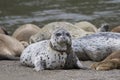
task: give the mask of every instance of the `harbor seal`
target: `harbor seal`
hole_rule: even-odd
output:
[[[87,21],[82,21],[74,24],[79,30],[79,28],[84,30],[88,32],[98,32],[97,27],[91,23]]]
[[[100,24],[102,25],[98,28],[94,25],[91,23],[87,21],[82,21],[74,24],[78,29],[82,29],[86,31],[87,32],[95,32],[93,33],[100,32],[105,32],[109,31],[109,25],[106,23]]]
[[[118,26],[114,28],[110,31],[112,32],[116,32],[120,33],[120,26]]]
[[[18,59],[20,58],[16,58],[20,56],[24,48],[24,47],[19,41],[12,37],[4,34],[0,34],[0,59],[10,59],[11,60]]]
[[[107,70],[116,69],[120,69],[120,51],[116,51],[112,53],[108,56],[108,57],[103,60],[103,61],[95,63],[91,65],[91,68],[97,70]]]
[[[46,69],[61,69],[66,68],[64,69],[77,68],[81,68],[83,67],[76,55],[72,52],[71,45],[72,44],[71,41],[71,35],[64,29],[59,29],[57,30],[56,30],[52,33],[51,38],[50,40],[45,40],[35,43],[32,44],[27,47],[23,52],[20,58],[20,61],[22,65],[24,65],[34,67],[34,70],[38,71]]]
[[[2,26],[0,26],[0,33],[3,34],[9,35],[9,34],[6,29]]]
[[[46,25],[36,34],[30,37],[30,43],[33,43],[38,42],[42,40],[46,40],[51,38],[50,37],[53,31],[59,28],[61,28],[65,29],[69,31],[71,35],[72,40],[73,39],[85,36],[91,34],[93,34],[93,32],[87,32],[82,29],[79,28],[79,29],[76,27],[74,27],[76,26],[68,22],[53,22],[51,23],[50,23]]]
[[[109,24],[105,23],[101,24],[102,25],[98,28],[98,32],[108,32],[110,27]]]
[[[104,59],[113,52],[117,50],[120,50],[120,35],[119,33],[107,32],[98,32],[100,33],[90,34],[92,35],[85,36],[81,38],[73,40],[72,43],[73,45],[72,46],[73,50],[77,55],[80,60],[89,60],[96,61],[100,61]]]
[[[39,27],[33,24],[27,24],[23,25],[17,28],[14,32],[12,36],[21,42],[24,46],[25,47],[27,47],[29,44],[29,38],[33,35],[37,33],[40,29]]]

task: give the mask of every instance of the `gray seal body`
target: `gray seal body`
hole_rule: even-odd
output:
[[[100,61],[104,59],[113,52],[117,50],[120,50],[120,35],[119,33],[107,32],[101,32],[99,33],[98,33],[90,35],[77,39],[76,39],[72,41],[73,45],[72,46],[74,53],[76,53],[79,59],[82,60],[87,60]]]

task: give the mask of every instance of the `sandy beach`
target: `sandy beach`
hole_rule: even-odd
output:
[[[120,80],[120,70],[115,69],[113,70],[108,71],[104,71],[88,70],[84,70],[80,69],[74,70],[76,69],[70,70],[46,70],[38,72],[34,71],[33,69],[29,67],[25,67],[19,64],[21,63],[18,61],[13,61],[3,60],[1,61],[0,62],[0,80]],[[89,61],[85,61],[81,63],[83,64],[83,65],[87,67],[88,67],[94,62]]]
[[[41,28],[48,24],[49,23],[59,21],[64,21],[69,22],[73,24],[77,23],[81,21],[88,21],[94,25],[98,28],[103,24],[105,23],[109,24],[110,28],[109,30],[110,30],[119,25],[120,27],[120,0],[0,0],[0,26],[3,26],[7,30],[10,35],[14,34],[13,33],[18,27],[28,23],[37,25],[38,26]],[[19,61],[1,60],[0,63],[0,80],[120,80],[120,70],[116,69],[108,71],[104,71],[88,70],[77,69],[67,70],[45,70],[37,72],[33,70],[33,68],[22,66]],[[92,63],[95,63],[91,61],[82,61],[82,63],[84,66],[89,68]],[[20,46],[15,46],[18,47]]]

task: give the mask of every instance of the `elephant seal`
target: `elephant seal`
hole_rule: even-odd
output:
[[[73,52],[72,54],[71,43],[72,45],[71,40],[71,35],[64,29],[59,29],[57,30],[56,30],[52,33],[51,38],[50,40],[45,40],[35,43],[32,44],[27,47],[23,52],[20,58],[20,61],[22,65],[24,65],[34,67],[34,70],[38,71],[46,69],[59,69],[66,68],[64,69],[73,68],[81,68],[83,67],[76,55]]]
[[[112,53],[108,56],[108,57],[103,60],[103,61],[95,63],[91,65],[91,68],[97,70],[107,70],[116,69],[120,69],[120,51],[116,51]]]
[[[11,60],[18,59],[20,58],[16,58],[20,56],[24,48],[24,47],[19,41],[14,38],[4,34],[0,34],[0,59],[10,59]]]
[[[81,38],[73,40],[72,43],[73,45],[72,46],[74,53],[76,53],[79,59],[82,60],[89,60],[96,61],[100,61],[104,59],[113,52],[117,50],[120,50],[120,35],[119,33],[107,32],[100,32],[98,33],[93,34],[86,36],[85,36]]]
[[[81,37],[85,36],[89,34],[93,34],[93,32],[87,32],[82,29],[79,28],[79,29],[72,24],[67,22],[54,22],[50,23],[46,25],[36,34],[32,36],[31,35],[30,42],[31,43],[33,43],[38,42],[42,40],[46,40],[51,38],[50,37],[53,31],[59,28],[62,28],[68,30],[70,32],[71,36],[72,39]]]
[[[12,36],[21,42],[25,47],[29,45],[28,42],[29,42],[29,38],[33,35],[37,33],[40,29],[39,27],[33,24],[26,24],[21,26],[15,30]]]

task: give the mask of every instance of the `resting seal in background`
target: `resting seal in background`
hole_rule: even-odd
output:
[[[112,53],[108,56],[108,57],[103,60],[103,61],[95,63],[91,65],[91,68],[97,70],[107,70],[116,69],[120,69],[120,51],[116,51]]]
[[[74,24],[76,28],[77,26],[78,29],[82,29],[86,31],[87,32],[95,32],[93,33],[100,32],[107,32],[109,29],[109,25],[107,23],[101,24],[101,25],[97,30],[97,27],[91,23],[87,21],[82,21]]]
[[[83,68],[82,65],[77,57],[73,52],[72,54],[71,43],[71,35],[66,30],[62,29],[57,29],[59,30],[54,31],[52,35],[51,34],[51,39],[49,40],[45,40],[35,43],[32,44],[27,47],[23,52],[20,58],[20,61],[22,65],[24,65],[34,67],[35,70],[38,71],[46,69],[57,69],[68,68],[66,69],[71,68]]]
[[[71,35],[72,40],[73,39],[85,36],[91,34],[95,33],[93,32],[89,32],[85,31],[82,29],[75,27],[76,26],[68,22],[53,22],[51,23],[50,23],[46,25],[36,34],[32,36],[31,35],[30,42],[31,43],[33,43],[38,42],[42,40],[45,40],[50,39],[51,35],[53,31],[59,28],[62,28],[68,30]]]
[[[87,21],[80,21],[82,22],[78,22],[74,24],[78,29],[82,29],[88,32],[98,32],[97,27],[91,23]]]
[[[28,42],[29,42],[29,38],[33,35],[37,33],[40,29],[39,27],[33,24],[26,24],[21,26],[15,30],[12,36],[21,42],[25,47],[29,45]]]
[[[120,26],[116,26],[118,27],[114,27],[111,31],[111,32],[115,32],[120,33]]]
[[[24,47],[19,41],[14,38],[4,34],[0,34],[0,59],[12,59],[10,60],[15,59],[20,59],[15,57],[19,57],[21,54],[24,48]]]
[[[72,46],[73,50],[77,55],[80,60],[89,60],[96,61],[100,61],[104,59],[113,52],[117,50],[120,50],[120,35],[119,33],[107,32],[99,32],[101,33],[97,33],[90,35],[77,39],[73,40],[72,43],[73,45]]]

